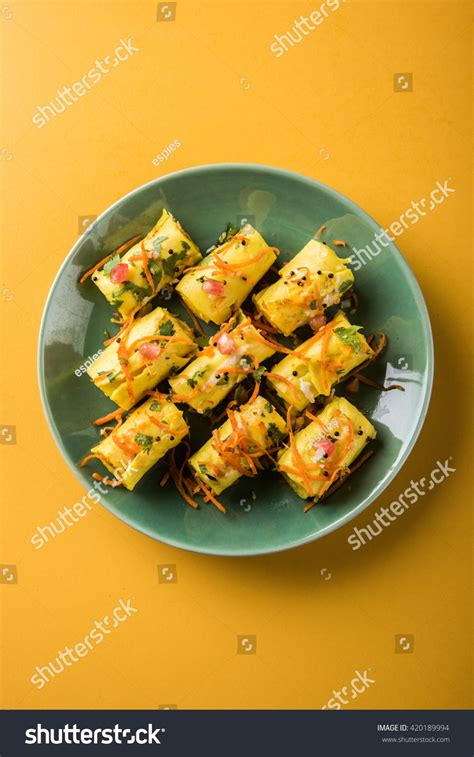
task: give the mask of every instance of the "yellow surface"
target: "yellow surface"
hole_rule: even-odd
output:
[[[17,565],[18,583],[1,583],[3,634],[3,706],[14,708],[139,708],[173,704],[181,708],[320,708],[359,671],[369,669],[374,683],[347,708],[445,708],[469,707],[470,495],[472,468],[464,394],[472,388],[465,365],[472,341],[464,311],[470,262],[469,75],[470,7],[463,2],[347,2],[280,59],[269,50],[275,36],[291,29],[294,19],[319,7],[321,2],[214,2],[179,0],[175,22],[156,22],[157,2],[11,3],[1,15],[4,122],[0,153],[2,180],[2,265],[0,277],[2,405],[0,423],[17,427],[17,445],[1,444],[3,527],[2,564]],[[37,526],[44,526],[86,494],[60,457],[43,417],[36,381],[36,344],[42,308],[54,275],[77,237],[79,216],[96,215],[130,190],[164,173],[194,165],[224,161],[255,161],[300,171],[341,190],[386,226],[439,182],[449,178],[456,191],[397,240],[423,288],[434,327],[437,364],[433,397],[427,421],[414,453],[384,495],[353,523],[320,541],[287,553],[252,559],[220,559],[185,553],[157,543],[131,530],[98,505],[39,550],[29,542]],[[450,456],[455,471],[366,546],[354,552],[346,541],[354,525],[362,527],[417,479]],[[37,105],[46,104],[60,87],[78,80],[122,39],[131,38],[140,51],[114,69],[76,103],[39,130],[31,121]],[[81,641],[97,621],[128,597],[139,610],[82,659],[39,690],[30,680],[35,668],[53,659],[59,650]],[[237,655],[237,636],[257,635],[257,654]],[[394,73],[413,73],[413,92],[393,92]],[[416,637],[413,654],[394,654],[396,634]],[[158,565],[176,565],[177,581],[159,583]],[[179,143],[167,161],[156,157],[175,140]]]

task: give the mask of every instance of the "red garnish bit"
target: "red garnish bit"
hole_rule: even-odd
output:
[[[110,279],[114,284],[118,284],[122,283],[127,279],[128,273],[128,264],[124,263],[120,263],[113,268],[110,273]]]
[[[225,285],[221,282],[219,282],[213,279],[207,279],[202,286],[203,291],[210,295],[217,296],[225,296]]]
[[[321,439],[314,444],[314,448],[318,451],[321,451],[323,455],[327,455],[327,457],[330,457],[334,451],[335,447],[334,443],[328,439]]]
[[[235,351],[236,347],[235,341],[231,336],[224,332],[217,340],[217,347],[220,353],[226,355],[231,354]]]
[[[152,360],[159,356],[161,352],[161,348],[158,344],[148,343],[143,343],[138,349],[139,353],[147,360]]]
[[[320,330],[323,326],[324,327],[327,321],[326,317],[323,315],[317,315],[319,316],[314,316],[309,322],[309,324],[312,330],[316,332]]]

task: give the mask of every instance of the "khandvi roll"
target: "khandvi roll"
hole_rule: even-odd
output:
[[[292,260],[280,269],[279,278],[276,282],[254,295],[253,300],[260,314],[264,316],[268,322],[286,336],[290,335],[298,328],[310,322],[312,318],[321,314],[328,307],[340,302],[342,294],[350,288],[355,280],[353,274],[346,264],[351,258],[340,259],[331,248],[313,238]]]
[[[374,353],[361,333],[360,326],[352,326],[343,313],[339,312],[332,321],[328,323],[317,333],[294,350],[293,354],[287,356],[273,367],[268,382],[287,405],[293,406],[297,411],[301,411],[320,395],[329,396],[333,386],[341,380],[355,368],[373,357]]]
[[[193,338],[193,333],[188,325],[165,309],[158,307],[148,314],[132,322],[129,328],[118,335],[92,364],[87,372],[94,384],[121,408],[128,410],[163,379],[183,368],[197,348]]]
[[[175,281],[185,268],[196,264],[202,257],[198,248],[169,212],[164,209],[160,218],[151,231],[139,242],[133,245],[124,255],[114,254],[107,260],[103,266],[92,274],[92,279],[113,307],[118,309],[122,315],[127,316],[138,306],[145,304],[165,286]]]
[[[259,368],[260,363],[272,355],[276,351],[265,338],[252,324],[250,319],[239,312],[210,340],[209,346],[202,350],[194,360],[179,374],[169,380],[173,394],[173,401],[186,403],[198,413],[202,413],[217,406],[235,386]]]
[[[145,473],[149,470],[171,449],[178,445],[188,433],[189,429],[180,410],[172,402],[149,399],[133,412],[123,424],[119,426],[91,450],[91,454],[82,461],[82,466],[91,458],[98,458],[115,477],[116,481],[124,485],[127,489],[132,490]]]
[[[197,316],[206,322],[211,321],[219,325],[228,319],[235,310],[239,308],[256,284],[274,263],[278,251],[268,245],[258,231],[247,223],[229,240],[215,249],[201,261],[199,265],[186,273],[176,288],[186,304]]]
[[[243,475],[250,477],[254,477],[262,466],[262,460],[278,447],[281,441],[287,435],[287,427],[284,420],[267,400],[260,396],[253,401],[242,406],[237,410],[227,409],[228,419],[219,429],[214,430],[212,436],[189,460],[189,464],[198,478],[217,495],[232,485]]]
[[[290,437],[290,446],[280,454],[277,464],[277,468],[300,497],[305,498],[313,497],[318,500],[340,476],[345,473],[369,441],[376,436],[375,428],[353,405],[344,398],[334,398],[308,426]]]

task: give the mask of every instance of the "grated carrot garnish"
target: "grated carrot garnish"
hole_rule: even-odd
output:
[[[115,255],[119,255],[124,252],[128,249],[140,239],[141,239],[141,235],[136,235],[124,243],[112,252],[107,255],[91,268],[85,272],[79,280],[79,283],[82,283],[97,270],[102,267],[108,259]]]

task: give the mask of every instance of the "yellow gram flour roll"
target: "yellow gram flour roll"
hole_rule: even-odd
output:
[[[118,309],[122,315],[127,316],[136,308],[146,303],[164,287],[176,281],[184,269],[197,263],[202,257],[197,246],[168,211],[164,209],[160,218],[151,231],[139,242],[135,244],[122,256],[117,254],[108,259],[102,268],[93,273],[92,280],[114,308]]]
[[[276,450],[287,433],[287,424],[271,404],[261,396],[237,409],[228,409],[228,420],[218,429],[213,432],[212,436],[189,460],[189,464],[198,478],[217,495],[235,483],[243,475],[250,477],[256,476],[261,466],[261,460],[265,459],[269,450]]]
[[[158,306],[148,314],[135,320],[129,331],[116,338],[91,365],[87,372],[95,385],[120,407],[127,410],[144,397],[147,392],[168,376],[183,368],[197,348],[193,338],[193,333],[188,325],[165,309]]]
[[[105,466],[127,489],[132,490],[145,473],[149,470],[171,449],[177,446],[190,431],[181,411],[172,402],[149,399],[133,412],[123,424],[119,426],[91,450],[91,456],[99,459]],[[85,458],[83,464],[89,459]]]
[[[186,304],[197,316],[206,322],[212,322],[220,325],[230,317],[233,312],[239,308],[256,284],[274,263],[277,252],[275,248],[269,247],[259,232],[247,223],[231,239],[218,247],[205,257],[199,265],[185,274],[176,288]]]
[[[360,411],[344,398],[335,398],[325,406],[314,421],[293,436],[289,447],[279,455],[277,467],[297,494],[303,498],[313,497],[317,500],[347,469],[358,456],[369,441],[376,437],[376,430]]]
[[[272,368],[272,376],[268,378],[268,382],[287,405],[293,405],[296,411],[301,411],[319,396],[330,396],[331,388],[355,368],[373,357],[374,353],[359,330],[361,327],[352,325],[341,311],[335,317],[314,335],[297,347],[292,355],[288,355]],[[283,380],[278,380],[277,376],[281,376]]]
[[[253,373],[263,361],[272,355],[275,351],[262,334],[252,324],[250,319],[239,312],[212,338],[209,346],[202,350],[192,362],[179,374],[169,380],[172,389],[174,401],[186,403],[198,413],[202,413],[217,406],[235,386]]]
[[[254,295],[254,302],[258,310],[272,326],[286,336],[290,335],[298,328],[309,323],[312,318],[323,313],[326,308],[340,302],[342,296],[352,285],[354,281],[353,273],[346,265],[350,258],[345,259],[339,258],[331,248],[313,238],[292,260],[280,269],[279,278],[276,282]]]

